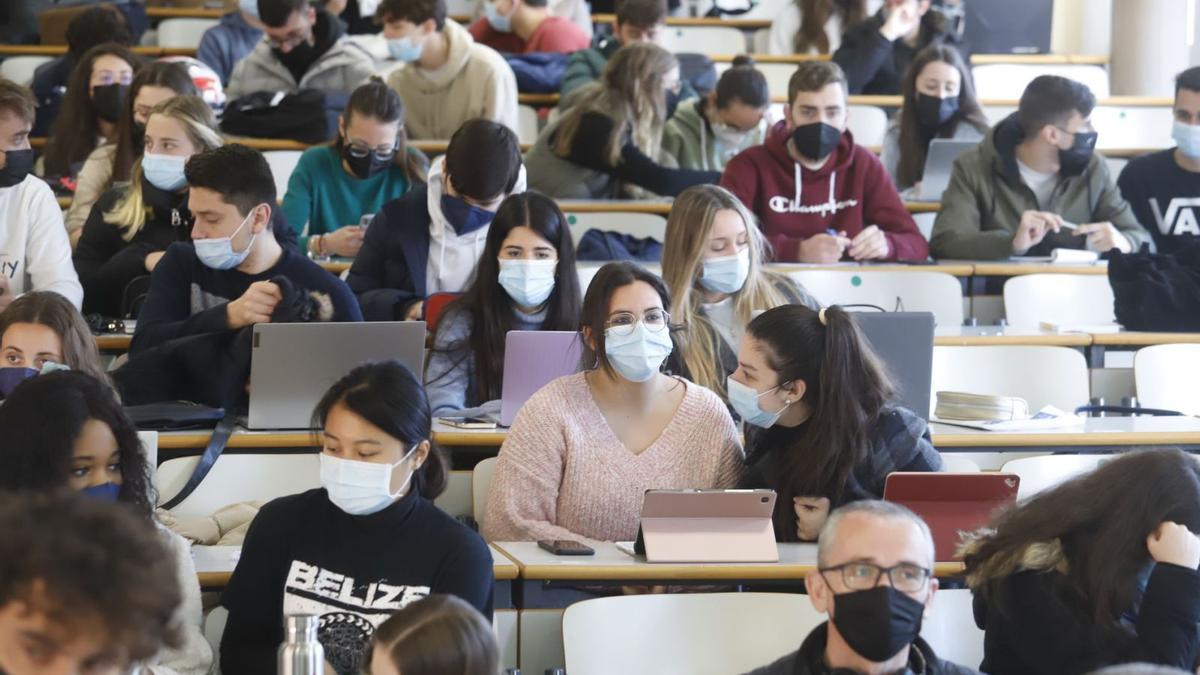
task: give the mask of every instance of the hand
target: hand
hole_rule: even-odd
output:
[[[273,312],[275,308],[282,298],[281,292],[278,286],[268,281],[260,281],[252,284],[240,298],[227,304],[227,319],[230,329],[236,329],[260,323],[269,323]]]
[[[830,502],[828,498],[822,497],[794,497],[793,501],[796,518],[798,538],[803,541],[815,541],[828,516],[830,509]]]
[[[1078,235],[1087,235],[1086,246],[1088,250],[1103,253],[1115,248],[1124,253],[1132,252],[1131,242],[1110,222],[1095,223],[1081,224],[1076,229],[1074,233]]]
[[[348,225],[321,237],[325,254],[342,257],[356,257],[363,244],[366,229],[357,225]]]
[[[1058,232],[1063,220],[1056,214],[1047,212],[1028,210],[1023,213],[1012,241],[1013,252],[1019,255],[1024,253],[1042,241],[1048,231]]]
[[[885,258],[889,255],[890,249],[884,232],[875,225],[869,225],[850,241],[849,256],[857,261],[880,259]]]
[[[1157,562],[1173,564],[1190,569],[1196,569],[1200,564],[1200,539],[1183,525],[1173,522],[1163,522],[1147,538],[1147,548],[1153,560]]]
[[[829,264],[838,262],[842,257],[846,249],[850,244],[850,240],[841,232],[838,236],[827,234],[817,234],[801,242],[799,249],[799,256],[800,262]]]
[[[888,0],[887,5],[887,16],[884,24],[880,29],[880,33],[890,42],[894,41],[909,34],[918,29],[921,18],[918,0]]]
[[[153,272],[156,266],[165,254],[165,251],[158,251],[147,254],[144,260],[144,265],[147,272]]]
[[[419,301],[409,306],[408,310],[405,314],[404,320],[409,321],[415,321],[420,320],[423,312],[423,301]]]

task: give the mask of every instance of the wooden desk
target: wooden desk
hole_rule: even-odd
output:
[[[186,7],[148,7],[145,9],[147,18],[154,19],[179,18],[195,18],[218,19],[226,13],[226,9],[220,8]]]
[[[67,54],[67,45],[13,45],[5,44],[0,46],[0,57],[7,56],[61,56]],[[134,53],[145,56],[155,57],[170,56],[175,55],[196,57],[197,48],[167,48],[155,46],[135,46],[131,48]]]
[[[863,263],[851,262],[828,264],[783,263],[769,263],[767,267],[773,271],[785,273],[789,272],[820,271],[826,270],[870,273],[874,271],[905,272],[938,272],[957,277],[970,277],[974,272],[974,265],[970,263],[950,261],[925,264],[877,263]]]
[[[318,261],[319,266],[333,274],[338,275],[347,270],[353,265],[353,258],[334,258],[329,260]]]
[[[1084,275],[1107,275],[1107,264],[1055,264],[1043,262],[982,261],[974,263],[974,275],[979,276],[995,276],[1010,277],[1038,273]]]
[[[443,447],[464,446],[490,446],[499,447],[506,438],[508,430],[500,427],[484,430],[460,429],[447,425],[439,419],[434,419],[432,431],[433,441]]]
[[[1092,335],[1085,333],[1056,333],[1010,327],[986,326],[949,326],[936,328],[934,344],[940,346],[984,346],[1001,345],[1086,347],[1092,345]]]
[[[132,338],[132,334],[125,334],[110,333],[95,336],[97,347],[101,352],[127,352],[129,348]]]
[[[930,425],[934,447],[940,450],[1005,451],[1040,449],[1075,453],[1095,452],[1108,453],[1125,446],[1150,447],[1178,447],[1190,450],[1200,450],[1200,418],[1188,417],[1111,417],[1107,418],[1085,418],[1083,425],[1033,432],[1005,432],[983,431],[935,423]]]
[[[1139,332],[1135,331],[1123,331],[1114,333],[1101,333],[1093,334],[1093,341],[1087,352],[1088,361],[1092,368],[1104,368],[1105,360],[1105,355],[1108,350],[1125,351],[1135,351],[1143,347],[1165,344],[1195,344],[1200,343],[1200,333]]]
[[[303,448],[318,447],[320,442],[316,434],[308,431],[275,431],[271,432],[253,431],[238,428],[230,438],[227,447],[246,449],[289,448]],[[160,450],[170,449],[175,450],[204,449],[212,432],[206,431],[180,431],[178,432],[160,432],[158,446]]]
[[[665,216],[669,215],[672,201],[638,200],[556,200],[561,209],[566,213],[611,213],[615,212],[659,214]],[[940,208],[940,204],[936,202],[906,202],[905,205],[910,213],[936,213]]]

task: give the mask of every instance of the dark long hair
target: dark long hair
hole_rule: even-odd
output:
[[[0,490],[45,490],[67,487],[74,444],[87,421],[94,419],[107,424],[117,441],[122,484],[118,500],[133,505],[147,517],[151,517],[156,499],[146,455],[138,438],[136,427],[124,411],[109,385],[85,373],[76,371],[59,371],[33,377],[18,385],[0,408],[0,437],[5,439],[0,448]]]
[[[435,594],[412,603],[395,613],[377,629],[372,639],[373,645],[390,660],[396,671],[409,675],[441,675],[447,673],[463,675],[496,675],[499,670],[498,646],[490,624],[475,608],[456,596]],[[367,649],[366,666],[370,668],[375,649]]]
[[[793,42],[794,51],[798,54],[806,54],[810,48],[815,48],[818,54],[829,54],[832,50],[824,27],[834,14],[841,14],[843,31],[863,21],[867,15],[866,0],[794,0],[800,11],[801,17],[801,24],[794,37]]]
[[[100,135],[97,113],[89,92],[91,75],[94,63],[100,56],[112,55],[126,62],[136,71],[142,62],[129,48],[115,43],[105,43],[88,50],[76,65],[70,76],[66,92],[57,117],[54,123],[44,157],[44,173],[48,176],[59,176],[71,174],[71,165],[84,161],[97,145],[96,137]]]
[[[605,264],[592,279],[586,293],[581,311],[580,328],[583,347],[583,364],[586,369],[598,368],[611,377],[618,376],[608,359],[605,350],[605,329],[613,296],[617,289],[640,281],[650,285],[660,297],[664,311],[669,311],[672,304],[672,297],[666,284],[660,277],[630,261],[621,261]],[[589,346],[584,330],[590,333],[594,344]],[[672,332],[679,330],[679,326],[668,326]]]
[[[116,183],[130,180],[132,164],[143,154],[144,145],[134,143],[142,138],[134,139],[134,103],[140,90],[146,86],[155,86],[170,89],[177,95],[198,95],[198,91],[185,66],[179,62],[156,61],[146,65],[137,71],[131,83],[127,99],[122,108],[116,132],[112,175],[105,189]]]
[[[339,404],[405,445],[407,450],[431,438],[432,419],[430,406],[424,388],[409,369],[396,360],[360,364],[335,383],[323,396],[313,413],[313,428],[323,429],[327,418],[334,406]],[[413,475],[413,488],[425,499],[432,500],[442,493],[446,487],[448,470],[445,459],[436,445],[432,445],[427,459]]]
[[[826,496],[835,504],[839,502],[851,471],[866,459],[870,450],[871,436],[885,410],[895,401],[895,390],[887,375],[850,314],[838,306],[825,308],[823,324],[818,311],[796,304],[777,307],[764,312],[747,324],[747,333],[763,345],[765,358],[781,384],[801,380],[807,385],[801,400],[812,410],[804,431],[793,447],[786,448],[780,456],[779,503],[787,508],[776,508],[777,532],[794,531],[793,496]]]
[[[79,310],[63,296],[53,291],[33,291],[16,298],[0,315],[0,341],[11,326],[18,323],[28,323],[48,327],[57,335],[61,344],[64,365],[74,370],[86,373],[105,383],[112,382],[103,366],[96,342]]]
[[[988,130],[987,120],[978,102],[971,72],[955,47],[939,43],[935,43],[921,50],[914,58],[904,78],[902,86],[903,105],[899,114],[899,159],[896,178],[897,184],[908,186],[921,180],[929,144],[932,139],[922,132],[917,120],[916,109],[917,92],[916,82],[925,66],[935,62],[944,62],[957,70],[962,78],[958,97],[959,107],[954,116],[938,129],[936,137],[949,138],[953,136],[959,124],[968,123],[982,134]]]
[[[1162,522],[1172,521],[1200,533],[1200,467],[1194,457],[1175,449],[1132,451],[1105,463],[1093,471],[1041,493],[996,517],[991,525],[995,532],[973,543],[964,557],[968,581],[975,592],[989,594],[993,583],[1022,569],[1032,546],[1058,541],[1067,564],[1062,572],[1070,589],[1076,594],[1098,625],[1116,628],[1120,615],[1132,605],[1135,589],[1134,578],[1152,562],[1145,540]]]
[[[348,128],[353,115],[370,117],[384,124],[398,123],[397,150],[392,163],[402,170],[407,181],[411,184],[424,183],[428,167],[422,154],[408,152],[405,124],[405,107],[399,95],[389,87],[377,76],[373,76],[365,83],[356,88],[349,97],[344,112],[344,126]],[[344,134],[339,134],[334,144],[340,156],[345,144]]]
[[[445,352],[462,354],[467,351],[475,366],[473,399],[480,403],[500,399],[505,355],[505,338],[515,322],[513,301],[498,281],[501,248],[510,231],[518,227],[528,227],[554,246],[558,255],[554,288],[546,304],[546,317],[541,330],[554,331],[577,331],[579,326],[580,292],[573,242],[565,216],[553,200],[535,191],[511,195],[501,203],[490,226],[484,250],[471,283],[462,296],[451,303],[445,312],[465,312],[470,317],[472,328],[465,340],[446,345]],[[441,322],[438,331],[448,330],[448,322]]]

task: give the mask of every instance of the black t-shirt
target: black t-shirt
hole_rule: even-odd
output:
[[[1139,222],[1152,236],[1159,253],[1172,253],[1182,246],[1195,242],[1200,236],[1200,174],[1183,169],[1175,161],[1173,148],[1132,159],[1121,172],[1118,182],[1118,186],[1125,200],[1130,203]]]

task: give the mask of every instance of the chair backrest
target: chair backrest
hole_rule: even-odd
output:
[[[1118,178],[1130,159],[1119,157],[1105,157],[1105,161],[1109,172],[1114,181]]]
[[[212,674],[220,675],[220,643],[228,617],[228,610],[222,606],[218,605],[209,610],[204,617],[203,626],[204,637],[211,647],[213,658]]]
[[[297,150],[274,150],[262,152],[270,167],[276,187],[277,198],[282,199],[286,193],[290,176],[298,164],[302,152]]]
[[[815,610],[807,597],[798,594],[748,593],[679,594],[619,596],[586,600],[569,606],[563,616],[563,641],[566,669],[571,675],[687,673],[691,675],[723,675],[746,672],[794,651],[805,635],[826,619]]]
[[[963,322],[963,296],[961,284],[957,278],[941,272],[876,270],[799,270],[789,272],[789,276],[802,285],[817,299],[824,304],[870,304],[880,306],[886,311],[913,311],[928,311],[934,314],[938,326],[960,326]]]
[[[204,33],[209,29],[218,25],[218,20],[214,19],[192,18],[170,18],[159,22],[157,29],[157,38],[158,46],[166,48],[197,48]]]
[[[974,620],[972,591],[968,588],[939,590],[935,595],[932,606],[922,624],[921,636],[927,641],[939,658],[974,669],[980,665],[983,659],[984,631],[978,628]]]
[[[577,268],[579,279],[581,293],[585,294],[592,280],[604,263],[597,264],[593,263],[581,263]],[[661,276],[662,272],[660,263],[652,263],[640,262],[639,265],[644,268],[657,275]]]
[[[424,308],[425,318],[427,329],[430,333],[434,332],[441,315],[447,305],[461,295],[460,293],[439,292],[431,295],[426,298]]]
[[[146,458],[147,466],[153,468],[157,468],[158,452],[158,431],[151,431],[139,430],[137,433],[138,439],[142,446]]]
[[[1078,351],[1068,347],[1048,346],[990,346],[934,346],[930,410],[935,410],[937,391],[953,391],[987,395],[1015,396],[1026,399],[1032,413],[1050,404],[1068,412],[1089,400],[1089,374],[1084,356]]]
[[[1075,477],[1091,471],[1107,460],[1112,459],[1114,455],[1080,454],[1061,454],[1021,458],[1008,461],[1001,468],[1002,472],[1019,475],[1018,499],[1023,500]]]
[[[877,106],[850,104],[847,108],[847,127],[853,136],[857,145],[872,147],[882,145],[887,131],[888,119],[886,112]]]
[[[593,229],[617,232],[640,238],[650,238],[661,243],[665,241],[666,218],[660,214],[616,211],[608,212],[569,212],[565,214],[573,240],[577,244],[587,231]]]
[[[981,472],[981,468],[979,464],[972,459],[959,455],[951,453],[942,453],[941,457],[943,465],[942,471],[949,473],[972,473]]]
[[[32,82],[36,69],[40,66],[51,61],[53,57],[43,56],[9,56],[0,61],[0,78],[8,79],[22,86],[28,87]]]
[[[472,493],[472,478],[471,471],[455,470],[448,473],[446,489],[434,501],[435,506],[453,517],[468,516],[472,515],[471,497]]]
[[[978,97],[982,99],[997,99],[1018,100],[1031,80],[1041,75],[1057,75],[1080,82],[1086,85],[1097,99],[1107,99],[1110,95],[1109,76],[1104,66],[1083,64],[1024,64],[1001,63],[974,66],[972,69]]]
[[[1003,292],[1006,320],[1010,326],[1025,328],[1036,328],[1042,322],[1051,322],[1065,326],[1087,324],[1093,325],[1115,322],[1114,296],[1106,275],[1045,274],[1031,274],[1010,278],[1005,282]]]
[[[1200,381],[1200,344],[1165,344],[1143,348],[1136,353],[1134,359],[1134,370],[1135,388],[1139,402],[1144,407],[1174,410],[1191,415],[1200,415],[1200,400],[1197,396],[1196,383]]]
[[[740,29],[731,27],[709,26],[669,26],[660,31],[659,44],[665,49],[673,53],[697,53],[711,56],[722,55],[734,55],[744,53],[749,49],[746,34]]]
[[[912,217],[923,237],[928,241],[931,237],[932,230],[937,214],[935,213],[914,213]]]
[[[216,461],[204,480],[184,501],[172,509],[172,513],[181,516],[207,516],[224,506],[245,501],[265,501],[319,487],[319,455],[315,453],[299,454],[224,454]],[[179,492],[198,464],[199,456],[169,459],[158,467],[154,478],[161,504]]]
[[[491,479],[494,473],[497,458],[490,457],[482,460],[475,465],[472,474],[472,486],[473,514],[476,521],[482,528],[486,511]]]
[[[1171,148],[1175,143],[1172,137],[1173,110],[1170,106],[1142,107],[1098,106],[1093,110],[1090,120],[1098,133],[1097,142],[1097,149],[1101,151],[1114,148]]]
[[[982,109],[985,116],[991,125],[995,125],[1013,113],[1017,111],[1017,106],[1013,105],[982,105]]]
[[[533,107],[526,105],[518,105],[517,134],[519,143],[524,144],[532,144],[536,142],[539,130],[539,120],[537,111]]]

